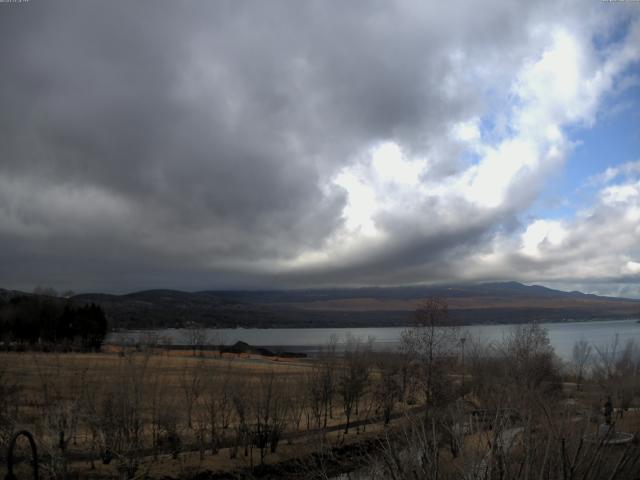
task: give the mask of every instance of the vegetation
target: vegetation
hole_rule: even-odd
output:
[[[91,350],[95,351],[99,350],[107,331],[107,321],[102,308],[94,304],[75,306],[69,301],[62,301],[56,297],[38,295],[12,297],[4,303],[0,303],[0,337],[4,348],[31,349],[69,349],[86,351]]]
[[[317,359],[292,359],[199,349],[176,351],[153,347],[95,353],[0,353],[0,444],[3,448],[17,426],[33,431],[38,441],[44,478],[194,479],[217,478],[330,478],[349,471],[357,479],[441,479],[445,480],[538,478],[555,479],[636,479],[640,471],[640,416],[635,409],[640,399],[640,349],[633,341],[623,345],[616,337],[607,345],[590,345],[578,340],[572,361],[564,364],[555,357],[545,330],[534,323],[515,328],[499,342],[488,344],[464,336],[464,330],[450,324],[446,302],[435,298],[422,303],[397,352],[374,352],[369,341],[350,337],[340,354],[334,338]],[[632,434],[623,445],[612,445],[621,431]],[[188,332],[196,346],[202,342],[198,332]],[[606,401],[611,407],[607,417],[602,412]]]

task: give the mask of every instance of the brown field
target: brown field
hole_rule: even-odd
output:
[[[331,478],[351,470],[381,472],[377,478],[389,478],[389,472],[400,470],[398,479],[427,478],[437,469],[444,480],[460,480],[487,465],[506,470],[503,478],[516,478],[521,465],[555,480],[563,477],[549,474],[568,468],[580,473],[575,478],[594,480],[607,469],[619,469],[612,479],[636,479],[640,471],[640,376],[640,352],[630,343],[624,357],[593,357],[591,374],[577,377],[575,367],[561,369],[554,360],[543,330],[534,325],[522,329],[497,350],[483,350],[483,345],[469,345],[464,363],[454,355],[456,343],[434,355],[372,352],[355,340],[341,356],[295,359],[204,351],[149,349],[141,351],[108,346],[103,353],[0,353],[0,447],[5,450],[11,432],[21,429],[31,430],[37,439],[43,478],[185,480],[197,478]],[[635,435],[635,440],[626,447],[607,447],[586,439],[597,438],[605,419],[602,407],[609,397],[613,403],[610,417],[617,431]],[[445,345],[452,340],[443,336],[425,346]],[[19,478],[27,478],[27,465],[22,461]],[[208,472],[215,476],[197,477],[198,472]],[[565,447],[573,453],[568,456],[561,452]]]
[[[114,347],[106,347],[106,353],[0,353],[0,364],[5,384],[18,386],[20,404],[8,407],[16,421],[12,430],[27,429],[36,435],[42,455],[56,455],[59,429],[68,437],[64,453],[68,458],[68,469],[85,478],[117,478],[117,463],[103,465],[99,457],[100,448],[94,445],[90,421],[86,419],[88,412],[97,410],[110,396],[128,396],[143,424],[141,443],[144,451],[138,468],[151,478],[181,478],[201,470],[232,471],[247,469],[262,462],[256,448],[249,448],[246,455],[241,451],[233,456],[237,415],[229,404],[229,425],[219,433],[219,450],[212,455],[209,443],[204,444],[201,436],[212,427],[204,424],[209,420],[208,399],[220,395],[219,386],[224,383],[227,393],[245,401],[250,423],[253,416],[266,412],[251,411],[265,394],[265,378],[274,379],[273,401],[287,405],[283,439],[276,452],[267,454],[263,463],[272,464],[306,456],[317,451],[319,445],[343,445],[361,441],[379,430],[382,425],[356,425],[347,436],[342,432],[345,419],[336,399],[326,429],[320,433],[304,397],[304,381],[313,369],[313,361],[243,354],[238,355],[213,352],[170,351],[124,352]],[[175,458],[165,446],[153,448],[153,425],[159,415],[171,411],[181,440],[180,454]],[[357,423],[373,415],[373,399],[362,400],[361,411],[350,420]],[[192,401],[191,426],[186,416],[187,404]],[[298,422],[291,417],[295,412]],[[199,385],[193,388],[196,378]]]

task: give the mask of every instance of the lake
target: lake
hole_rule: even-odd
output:
[[[223,343],[229,345],[241,340],[251,345],[294,352],[302,352],[312,355],[318,353],[329,341],[334,334],[338,340],[338,350],[349,333],[364,340],[372,337],[375,350],[395,349],[399,346],[401,333],[407,327],[372,327],[370,328],[294,328],[272,329],[205,329],[208,343],[215,344]],[[634,320],[598,321],[551,323],[539,324],[548,330],[550,341],[559,357],[566,360],[570,359],[574,343],[583,338],[595,346],[603,346],[611,343],[617,334],[622,345],[629,339],[633,339],[640,344],[640,323]],[[186,345],[190,343],[185,330],[179,329],[162,329],[151,331],[130,331],[110,333],[105,340],[110,343],[144,343],[146,339],[154,337],[160,340],[168,338],[173,345]],[[488,342],[502,340],[516,325],[474,325],[462,327],[466,337]]]

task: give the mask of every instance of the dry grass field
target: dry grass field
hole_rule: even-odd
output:
[[[613,355],[593,357],[588,372],[556,363],[544,329],[534,325],[518,329],[499,346],[469,345],[464,364],[454,356],[456,340],[434,327],[414,331],[415,337],[406,337],[408,352],[376,353],[354,338],[343,353],[305,360],[208,351],[106,348],[103,353],[0,353],[0,441],[4,451],[11,433],[22,428],[35,433],[44,478],[67,480],[77,478],[131,480],[135,479],[290,478],[329,478],[354,470],[364,472],[362,478],[389,478],[390,472],[398,472],[397,479],[428,478],[435,472],[444,480],[469,478],[518,478],[523,468],[553,480],[564,478],[556,472],[571,471],[574,479],[597,480],[603,471],[615,472],[608,477],[619,480],[638,479],[640,474],[640,380],[638,374],[640,354],[633,343]],[[633,440],[621,448],[602,445],[599,437],[605,418],[603,406],[607,398],[612,403],[609,417],[618,432],[627,432]]]
[[[127,464],[128,457],[135,457],[136,471],[152,478],[184,478],[201,470],[234,471],[301,458],[321,449],[361,441],[381,428],[381,421],[376,417],[373,390],[363,393],[356,412],[352,412],[350,420],[355,425],[346,436],[343,431],[346,418],[337,394],[333,393],[328,412],[319,411],[323,406],[309,398],[310,385],[324,367],[318,361],[204,352],[194,356],[191,351],[170,351],[124,352],[111,349],[106,353],[0,353],[0,368],[4,384],[14,386],[17,393],[6,406],[11,430],[26,429],[35,434],[46,467],[52,471],[59,467],[60,456],[64,456],[64,469],[86,478],[118,478],[119,465]],[[271,438],[265,440],[262,452],[244,436],[243,428],[259,428],[260,422],[265,429],[278,428],[281,439],[274,448]],[[105,448],[110,448],[115,458],[107,466],[102,463]],[[64,437],[64,448],[60,446],[60,436]]]

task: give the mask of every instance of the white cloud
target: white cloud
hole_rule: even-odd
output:
[[[640,161],[631,161],[615,166],[609,167],[603,172],[588,179],[587,184],[593,186],[598,186],[609,182],[622,175],[629,176],[640,174]]]
[[[512,82],[505,90],[508,102],[499,102],[505,110],[480,113],[452,124],[444,151],[456,151],[454,145],[463,145],[462,155],[469,155],[477,160],[445,178],[433,177],[430,167],[436,151],[430,150],[422,157],[410,157],[399,143],[389,141],[371,149],[365,158],[342,170],[334,181],[347,190],[349,201],[343,212],[347,228],[352,234],[351,243],[357,242],[357,235],[370,236],[383,231],[382,226],[376,223],[380,217],[395,218],[402,224],[412,223],[427,232],[434,232],[444,226],[463,229],[469,219],[459,218],[454,209],[460,209],[460,202],[466,203],[463,211],[519,213],[525,210],[543,187],[545,178],[560,168],[571,146],[563,129],[577,123],[592,124],[600,101],[615,79],[639,55],[629,44],[634,41],[636,30],[632,30],[624,44],[607,58],[601,59],[597,56],[590,41],[585,41],[584,32],[573,32],[563,25],[536,26],[532,37],[538,43],[535,56],[524,56],[519,64],[513,65]],[[541,220],[529,226],[523,237],[522,251],[528,255],[541,256],[546,247],[557,246],[568,235],[560,222]],[[509,127],[484,137],[481,132],[481,116],[506,117]],[[602,192],[604,201],[625,200],[636,192],[635,187],[629,185],[610,188]],[[485,73],[483,80],[488,84],[479,86],[478,91],[488,91],[496,79]],[[385,231],[391,239],[402,232]],[[420,210],[425,205],[431,205],[431,211]],[[496,67],[502,77],[505,70]]]
[[[411,161],[406,158],[397,144],[392,142],[386,142],[378,147],[374,148],[371,157],[372,167],[378,182],[385,183],[389,182],[401,185],[415,186],[419,180],[419,175],[425,166],[418,161]]]
[[[488,233],[509,215],[523,213],[543,187],[547,177],[561,167],[572,145],[565,132],[568,126],[593,123],[604,95],[610,92],[616,78],[633,62],[640,58],[640,51],[634,44],[639,27],[632,27],[628,36],[609,56],[599,57],[584,32],[575,32],[558,25],[538,26],[534,37],[542,43],[538,56],[524,58],[514,71],[505,110],[489,113],[494,118],[506,118],[508,127],[484,135],[481,131],[482,120],[489,112],[480,112],[452,124],[445,139],[451,144],[443,149],[456,152],[454,145],[463,146],[462,155],[469,155],[476,161],[443,178],[432,176],[433,149],[423,157],[412,158],[399,143],[387,142],[372,150],[351,167],[345,168],[335,181],[347,190],[350,204],[344,209],[350,241],[328,243],[331,249],[328,258],[345,258],[346,244],[352,252],[359,243],[364,247],[374,233],[385,236],[377,239],[390,244],[404,232],[389,229],[389,225],[409,226],[420,231],[426,245],[441,232],[462,232],[475,221],[484,222]],[[534,219],[516,234],[506,231],[495,234],[487,246],[478,245],[467,256],[445,257],[450,279],[514,278],[526,281],[568,283],[570,279],[601,279],[640,273],[635,259],[640,253],[640,183],[630,178],[640,172],[637,161],[622,166],[610,168],[600,176],[607,185],[600,189],[595,203],[571,219]],[[609,184],[621,175],[625,175],[626,181]],[[288,265],[295,269],[295,260]]]
[[[640,297],[640,218],[639,173],[636,177],[602,186],[596,193],[592,204],[586,207],[575,217],[561,220],[537,219],[527,224],[520,235],[520,242],[514,242],[510,235],[503,234],[495,237],[486,252],[473,255],[470,260],[468,271],[471,278],[494,275],[535,283],[541,283],[564,289],[575,289],[602,294],[635,296]]]
[[[522,235],[522,252],[528,255],[536,257],[543,255],[545,251],[551,248],[560,246],[569,234],[560,221],[542,220],[536,220],[528,226],[526,230]]]
[[[602,202],[606,205],[623,204],[627,204],[635,198],[640,197],[640,183],[627,183],[625,184],[614,185],[604,188],[601,193]]]
[[[367,184],[366,179],[357,175],[357,172],[349,171],[344,171],[337,176],[335,180],[335,184],[345,189],[348,194],[348,201],[343,211],[343,215],[346,223],[346,227],[352,235],[375,236],[378,232],[373,217],[378,207],[375,192],[371,186]]]
[[[459,122],[454,125],[452,129],[452,135],[453,139],[461,142],[468,143],[472,144],[479,141],[481,137],[481,134],[479,126],[479,118],[472,118],[471,120]]]

